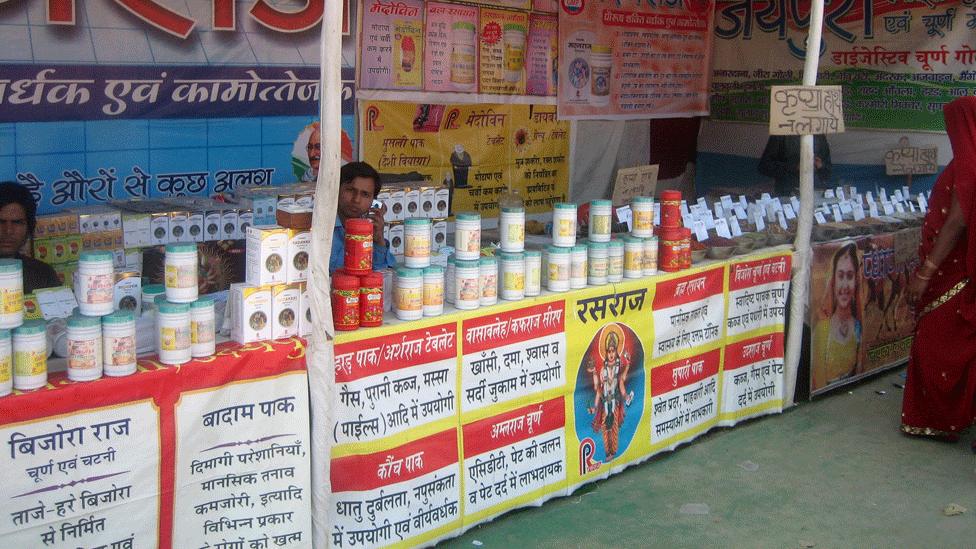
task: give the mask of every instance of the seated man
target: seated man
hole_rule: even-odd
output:
[[[345,223],[347,219],[360,218],[369,219],[373,224],[373,270],[396,266],[396,262],[383,236],[385,221],[382,209],[372,207],[373,202],[380,191],[381,183],[378,172],[366,162],[350,162],[340,168],[340,179],[337,209],[329,268],[330,273],[342,268],[344,264]]]
[[[36,204],[31,193],[26,187],[11,181],[0,182],[0,257],[21,259],[23,266],[23,290],[25,294],[41,288],[56,287],[62,285],[57,275],[51,266],[38,260],[22,255],[21,251],[34,231],[36,223]]]

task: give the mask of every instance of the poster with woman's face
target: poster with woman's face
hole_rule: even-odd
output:
[[[810,311],[811,327],[811,392],[815,392],[835,383],[854,377],[862,373],[861,365],[862,343],[864,335],[864,303],[863,251],[859,244],[867,241],[846,239],[814,246],[811,276]]]

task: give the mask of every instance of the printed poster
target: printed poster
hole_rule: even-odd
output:
[[[428,91],[447,91],[473,93],[477,92],[478,60],[478,8],[457,4],[430,2],[426,4],[426,30],[424,51],[425,57],[425,82],[424,89]]]
[[[726,346],[722,392],[721,425],[733,425],[737,422],[773,411],[781,411],[784,391],[784,336],[782,332],[773,333],[732,343]]]
[[[827,2],[825,6],[819,85],[843,85],[845,124],[848,128],[864,128],[943,131],[942,105],[957,97],[971,95],[976,87],[976,51],[972,42],[972,29],[976,8],[971,2],[892,2],[888,0],[869,0],[858,2]],[[720,0],[716,1],[714,62],[712,68],[712,118],[738,122],[768,122],[770,86],[801,83],[809,15],[789,3],[771,3],[764,0]]]
[[[360,87],[368,89],[391,89],[406,90],[421,89],[423,85],[424,35],[423,29],[424,3],[419,0],[403,0],[384,2],[380,0],[369,0],[363,4],[362,23],[362,47],[360,59]]]
[[[676,5],[628,4],[561,0],[562,9],[559,13],[559,110],[561,119],[625,119],[703,116],[709,113],[709,76],[712,36],[713,3],[707,0],[695,0]]]
[[[209,543],[214,546],[227,539],[244,539],[247,545],[264,543],[277,547],[304,547],[311,543],[311,519],[308,510],[311,503],[310,452],[307,379],[304,372],[295,372],[275,378],[246,382],[184,394],[176,406],[176,488],[174,507],[187,511],[174,513],[173,546],[188,547]]]
[[[58,547],[63,548],[107,546],[155,547],[159,539],[160,485],[161,464],[159,414],[151,400],[4,426],[0,431],[0,438],[9,444],[9,461],[5,460],[3,495],[0,499],[0,536],[8,547]]]
[[[568,465],[571,472],[569,486],[573,487],[602,478],[650,455],[648,428],[650,415],[647,380],[650,373],[649,335],[653,327],[653,317],[649,314],[654,297],[654,287],[640,282],[627,282],[580,291],[577,299],[567,301],[569,316],[568,333],[573,344],[568,357],[573,400],[567,404],[573,443],[568,449]]]
[[[525,72],[528,32],[528,13],[521,12],[484,8],[480,9],[479,56],[479,92],[487,94],[525,95]]]
[[[476,211],[484,217],[498,217],[498,197],[510,187],[522,195],[528,213],[549,213],[554,203],[565,201],[568,196],[569,123],[557,121],[556,106],[493,104],[463,105],[365,101],[360,103],[363,159],[383,173],[419,173],[426,181],[447,186],[450,191],[451,212]]]
[[[526,66],[527,70],[526,93],[530,95],[551,96],[556,96],[556,84],[558,80],[558,22],[556,17],[534,14],[530,14]]]
[[[841,240],[813,245],[810,306],[811,342],[810,355],[811,367],[810,390],[812,395],[852,381],[870,373],[905,362],[909,357],[914,329],[914,315],[907,303],[905,294],[908,282],[917,264],[917,246],[920,228],[913,228],[896,232]]]

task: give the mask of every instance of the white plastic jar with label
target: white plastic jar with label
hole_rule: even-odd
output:
[[[591,242],[588,246],[588,273],[587,277],[589,285],[604,285],[608,283],[608,265],[609,261],[608,254],[608,243],[604,242]]]
[[[438,316],[443,313],[445,289],[445,275],[444,268],[435,265],[424,268],[423,275],[423,316]]]
[[[578,244],[572,248],[571,261],[570,288],[575,289],[585,288],[587,284],[588,268],[588,246],[584,244]]]
[[[622,281],[623,277],[624,263],[624,241],[615,239],[608,242],[608,266],[607,277],[609,283],[614,283]]]
[[[190,303],[175,303],[162,299],[157,299],[156,304],[157,310],[156,314],[158,337],[158,351],[160,363],[171,365],[179,365],[190,361],[192,357],[190,318]]]
[[[456,215],[455,228],[455,253],[458,260],[478,260],[480,257],[481,245],[481,218],[479,213],[460,213]]]
[[[24,306],[23,293],[23,268],[21,259],[4,258],[0,260],[0,328],[5,329],[15,328],[23,323]]]
[[[592,242],[609,242],[611,238],[612,216],[612,204],[610,200],[591,200],[590,205],[588,223],[588,239]]]
[[[500,252],[499,256],[500,264],[500,285],[501,289],[500,294],[501,298],[508,301],[514,301],[524,299],[525,295],[525,257],[524,253],[518,253]]]
[[[105,376],[114,377],[120,377],[134,374],[137,368],[137,353],[135,319],[131,311],[117,311],[102,318],[103,357],[103,372]]]
[[[77,282],[74,292],[77,300],[80,313],[86,316],[101,316],[112,313],[114,306],[114,259],[112,253],[105,251],[88,251],[82,253],[78,263]]]
[[[480,288],[480,266],[478,261],[472,260],[464,260],[458,259],[455,263],[455,307],[460,310],[470,310],[477,309],[480,304],[481,289]]]
[[[13,385],[14,389],[23,391],[36,389],[44,386],[47,382],[47,360],[48,354],[46,338],[46,323],[42,320],[30,320],[13,330],[12,340],[14,357],[13,362]]]
[[[198,253],[196,244],[168,244],[165,249],[164,281],[166,300],[175,303],[189,303],[195,301],[198,296]]]
[[[7,329],[0,329],[0,397],[10,394],[13,388],[13,357],[11,337],[11,332]]]
[[[538,250],[528,250],[524,253],[525,273],[525,287],[524,296],[538,296],[541,292],[542,266],[542,252]]]
[[[524,250],[525,238],[525,211],[523,207],[502,207],[499,220],[500,249],[505,252],[521,252]]]
[[[553,216],[553,225],[552,232],[553,244],[558,247],[563,247],[570,248],[576,245],[577,223],[577,208],[576,204],[568,203],[558,203],[554,205]]]
[[[547,250],[547,290],[554,292],[564,292],[570,290],[570,280],[572,248],[551,246]]]
[[[67,368],[68,378],[72,381],[92,381],[102,377],[103,367],[102,335],[101,330],[101,318],[78,315],[74,315],[67,320]]]
[[[432,235],[432,227],[430,219],[422,218],[410,218],[405,221],[404,228],[404,266],[411,268],[427,268],[430,264],[431,241]]]
[[[195,358],[209,357],[215,353],[215,306],[213,298],[205,296],[191,303],[190,310],[191,334],[191,355]]]
[[[479,262],[480,306],[487,306],[497,304],[498,294],[498,263],[496,257],[482,257]]]

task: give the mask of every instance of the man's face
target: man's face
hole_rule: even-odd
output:
[[[318,130],[313,130],[310,134],[306,149],[309,162],[312,172],[317,173],[319,169],[321,154],[320,138]]]
[[[369,211],[374,197],[375,183],[372,178],[360,177],[356,177],[349,182],[340,184],[338,203],[338,213],[341,219],[359,218]]]
[[[18,254],[28,237],[28,229],[26,213],[23,207],[20,204],[12,203],[0,208],[0,256],[6,257],[10,257]]]

